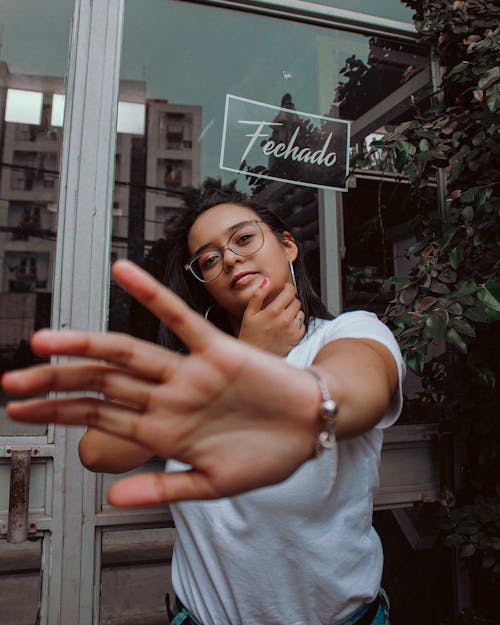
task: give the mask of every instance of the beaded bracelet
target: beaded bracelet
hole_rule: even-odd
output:
[[[337,470],[337,449],[335,431],[335,423],[338,412],[338,406],[335,400],[331,396],[324,380],[317,370],[308,367],[305,370],[314,376],[318,383],[322,397],[322,401],[320,407],[320,414],[324,422],[324,430],[320,431],[316,441],[315,449],[316,457],[319,457],[322,452],[329,452],[330,456],[330,469],[326,485],[326,492],[329,493],[334,486]]]

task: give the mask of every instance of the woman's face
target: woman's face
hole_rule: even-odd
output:
[[[205,287],[215,300],[228,314],[233,324],[238,326],[252,295],[266,277],[269,279],[271,289],[265,305],[274,299],[281,291],[286,283],[292,281],[288,261],[294,261],[298,252],[296,244],[290,236],[281,242],[265,223],[259,222],[264,238],[263,246],[254,254],[247,256],[240,256],[228,249],[223,250],[223,270],[221,275],[213,281],[204,283]],[[225,245],[229,238],[242,222],[260,219],[252,209],[236,204],[229,203],[215,206],[202,213],[193,224],[188,235],[188,247],[191,255],[195,257],[204,246],[216,249]]]

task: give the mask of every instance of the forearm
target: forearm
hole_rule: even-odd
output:
[[[96,472],[119,473],[123,473],[133,469],[143,464],[153,456],[151,452],[138,444],[96,429],[89,428],[79,442],[78,450],[81,462],[87,468]]]
[[[321,350],[313,363],[313,367],[321,373],[332,397],[337,402],[339,411],[336,420],[336,435],[338,439],[354,437],[372,429],[382,418],[397,387],[398,375],[396,364],[390,352],[382,343],[367,339],[342,339],[331,342]]]

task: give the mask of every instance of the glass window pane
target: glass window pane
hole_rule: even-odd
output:
[[[166,610],[165,594],[174,595],[170,582],[171,574],[171,559],[176,530],[169,528],[160,529],[129,529],[114,531],[104,531],[102,540],[101,597],[100,620],[101,625],[112,623],[147,623],[153,625],[159,625],[168,622]]]
[[[198,187],[208,178],[220,178],[224,184],[235,180],[237,186],[273,208],[285,221],[295,237],[305,245],[306,261],[318,291],[320,287],[318,210],[321,199],[317,189],[230,173],[220,168],[226,94],[284,109],[351,121],[356,144],[391,120],[410,111],[410,95],[426,80],[427,52],[417,45],[384,37],[373,37],[268,17],[169,0],[159,3],[128,0],[126,4],[120,90],[120,107],[116,156],[116,182],[113,206],[113,258],[128,257],[142,263],[147,256],[150,268],[161,277],[162,246],[177,215],[184,210],[182,199],[188,186]],[[110,324],[111,329],[130,331],[146,338],[156,339],[156,324],[112,285]],[[139,105],[145,106],[146,129],[125,127],[124,105],[142,115]]]
[[[409,8],[408,3],[403,0],[379,0],[375,2],[372,0],[318,0],[319,3],[340,9],[346,10],[357,13],[374,16],[407,23],[412,23],[413,10]]]
[[[29,339],[34,330],[50,324],[51,299],[58,203],[59,167],[62,139],[62,124],[70,29],[73,3],[66,0],[48,0],[42,3],[32,0],[4,0],[2,4],[0,23],[1,42],[0,53],[0,110],[5,112],[0,121],[1,153],[0,202],[0,373],[40,361],[30,350]],[[0,436],[41,433],[46,432],[46,427],[15,424],[6,418],[4,407],[7,399],[0,390]]]
[[[293,111],[352,122],[353,139],[350,150],[355,154],[370,135],[384,132],[386,123],[411,115],[412,97],[427,83],[427,51],[418,45],[386,37],[374,37],[238,11],[169,0],[126,0],[120,85],[118,131],[116,147],[112,245],[112,258],[129,258],[140,263],[162,280],[165,254],[177,217],[188,209],[183,202],[186,192],[212,178],[231,183],[280,215],[296,239],[302,243],[309,271],[318,292],[320,288],[320,214],[327,195],[336,192],[296,183],[256,178],[253,170],[240,175],[220,168],[227,95],[277,108],[275,114],[289,143],[298,126]],[[158,322],[112,283],[108,324],[112,330],[129,332],[155,342],[158,338]],[[356,187],[338,195],[337,202],[344,214],[345,236],[351,247],[351,229],[361,237],[356,228],[377,213],[377,195],[363,178],[377,175],[368,170],[356,173]],[[113,602],[128,611],[129,592],[117,573],[107,570],[109,544],[103,544],[103,588],[101,621],[113,613]],[[368,256],[354,260],[383,286],[394,270],[390,259],[385,267]],[[159,605],[164,590],[151,587],[150,606]],[[273,153],[264,163],[265,170],[275,171],[277,156]],[[169,570],[160,570],[165,584]],[[337,241],[326,243],[337,251]],[[406,188],[398,186],[398,192],[405,196]],[[352,254],[361,254],[353,242]],[[346,296],[345,309],[353,303]],[[104,478],[104,487],[114,478]],[[103,503],[103,514],[111,513]],[[149,538],[139,536],[138,543]],[[281,167],[286,171],[290,161]]]
[[[33,539],[20,544],[10,544],[5,540],[0,540],[0,612],[2,625],[18,625],[22,623],[36,623],[38,617],[41,582],[40,570],[41,566],[41,539]]]

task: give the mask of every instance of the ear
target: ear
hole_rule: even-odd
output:
[[[281,242],[283,246],[288,260],[292,262],[295,261],[298,255],[298,248],[296,243],[291,233],[287,231],[284,231],[281,236]]]

